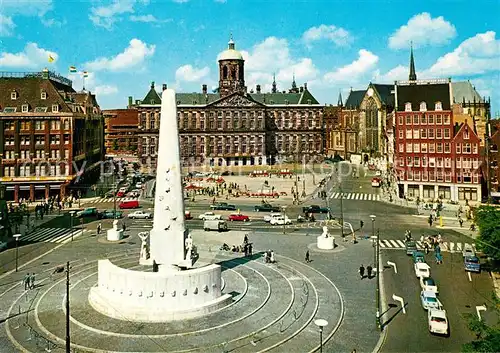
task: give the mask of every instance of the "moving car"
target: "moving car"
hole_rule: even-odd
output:
[[[281,216],[279,217],[274,217],[270,222],[271,225],[282,225],[287,224],[285,225],[292,224],[292,221],[287,217]]]
[[[440,309],[443,307],[442,306],[441,302],[437,299],[437,295],[435,292],[427,291],[421,291],[420,297],[422,306],[424,310],[435,309]]]
[[[425,261],[424,254],[422,252],[418,251],[414,251],[412,255],[413,262],[416,263],[425,263]]]
[[[222,218],[222,216],[220,215],[218,215],[213,212],[205,212],[205,213],[198,216],[198,218],[205,221],[206,220],[221,220]]]
[[[311,205],[309,206],[304,206],[302,209],[304,214],[305,213],[329,213],[330,211],[330,209],[326,207],[321,207],[318,205]]]
[[[209,206],[213,210],[236,210],[236,209],[235,205],[231,205],[227,203],[223,202],[219,202],[221,203],[215,203]]]
[[[87,217],[96,217],[98,216],[98,212],[96,207],[89,207],[91,208],[86,208],[83,210],[79,211],[76,213],[76,217],[80,218]]]
[[[428,318],[429,332],[435,334],[448,335],[448,322],[445,310],[441,309],[428,309]]]
[[[423,277],[425,278],[420,278],[420,285],[422,290],[424,291],[428,291],[435,292],[437,295],[438,291],[437,285],[435,282],[432,278],[428,277]]]
[[[131,209],[138,208],[140,207],[139,202],[140,201],[135,200],[131,200],[129,201],[124,201],[122,202],[117,206],[121,209]]]
[[[274,218],[278,217],[282,217],[284,215],[280,213],[272,213],[270,214],[263,217],[265,218],[263,218],[265,222],[269,222]]]
[[[124,197],[125,196],[125,192],[121,191],[119,191],[118,193],[117,191],[116,197]]]
[[[189,220],[193,219],[193,218],[190,211],[185,211],[185,220]]]
[[[268,203],[263,203],[265,204],[257,205],[254,208],[256,212],[280,212],[280,207],[278,206],[274,206]]]
[[[408,255],[412,255],[416,252],[418,251],[417,246],[415,241],[406,241],[405,244],[406,254]]]
[[[249,216],[241,214],[231,214],[228,216],[228,220],[231,221],[241,221],[245,222],[249,221]]]
[[[423,278],[430,277],[430,267],[428,264],[419,262],[417,263],[415,263],[414,266],[415,274],[417,278]]]
[[[218,219],[215,219],[211,220],[205,220],[204,223],[204,230],[206,231],[215,230],[219,232],[226,231],[228,230],[227,223],[223,220]]]
[[[379,177],[375,177],[373,178],[372,178],[371,182],[371,186],[374,187],[380,187],[382,182],[382,181]]]
[[[467,257],[471,257],[475,256],[475,253],[471,244],[466,243],[464,246],[462,253],[464,258]]]
[[[144,212],[144,211],[139,210],[132,213],[128,214],[128,218],[133,219],[150,219],[152,218],[152,214],[148,212]]]
[[[107,210],[100,213],[100,218],[105,219],[119,219],[123,217],[123,212],[122,212],[118,210]]]
[[[466,256],[464,260],[464,265],[465,271],[474,272],[475,272],[479,273],[481,270],[480,261],[478,257],[476,256]]]

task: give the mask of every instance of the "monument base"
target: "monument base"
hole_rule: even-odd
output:
[[[198,268],[183,271],[151,272],[143,272],[130,270],[118,267],[107,260],[98,260],[98,285],[90,289],[89,300],[92,307],[99,312],[115,319],[144,322],[162,322],[188,319],[206,315],[218,310],[232,303],[232,296],[228,294],[222,294],[221,266],[213,264]]]
[[[139,261],[140,266],[141,265],[148,266],[152,266],[153,264],[153,259],[151,258],[145,259],[141,257]]]
[[[107,240],[110,241],[118,241],[122,240],[123,236],[123,230],[120,230],[110,229],[108,230],[107,231]]]
[[[334,237],[330,236],[329,237],[325,237],[322,235],[321,235],[317,237],[317,245],[318,249],[326,250],[330,250],[334,249],[335,245],[335,241]]]

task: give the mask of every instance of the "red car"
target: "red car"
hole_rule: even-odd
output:
[[[241,221],[245,222],[249,221],[249,217],[245,215],[241,214],[231,214],[228,216],[228,220],[231,221]]]
[[[185,220],[189,220],[193,219],[193,218],[190,211],[185,211]]]
[[[125,195],[125,193],[120,191],[118,193],[117,191],[116,197],[124,197]]]

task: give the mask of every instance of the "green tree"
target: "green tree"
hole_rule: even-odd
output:
[[[474,215],[475,222],[479,228],[479,236],[476,241],[476,245],[482,252],[496,261],[500,260],[500,210],[491,206],[482,206],[477,208]]]
[[[465,344],[462,347],[462,352],[471,353],[475,352],[482,353],[497,352],[500,345],[500,329],[497,324],[497,326],[489,326],[483,321],[478,319],[478,317],[474,314],[468,314],[467,316],[469,320],[468,323],[468,327],[476,336],[476,340]]]

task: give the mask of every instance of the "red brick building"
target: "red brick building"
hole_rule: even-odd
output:
[[[138,127],[139,118],[137,109],[131,108],[133,109],[124,109],[104,110],[103,114],[105,122],[105,149],[107,157],[114,157],[123,158],[128,160],[132,159],[136,159],[137,155],[139,126]]]

